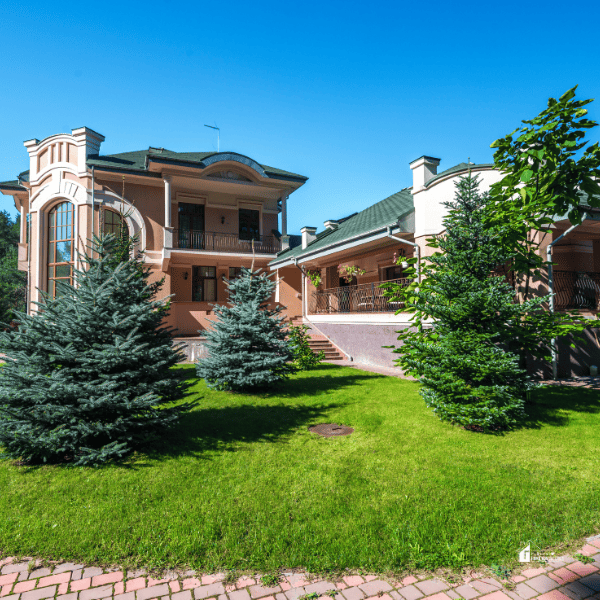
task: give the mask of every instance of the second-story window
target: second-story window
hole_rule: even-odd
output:
[[[216,302],[217,298],[216,273],[216,267],[194,266],[193,268],[192,291],[192,300],[195,302]]]
[[[239,210],[239,236],[240,240],[258,240],[260,233],[259,221],[260,219],[260,214],[258,210],[245,209],[241,208]]]
[[[205,222],[204,205],[187,203],[179,203],[178,208],[179,227],[178,238],[179,248],[190,249],[202,249],[205,245],[205,236],[204,232]]]
[[[103,213],[103,234],[112,234],[116,236],[126,236],[129,234],[128,227],[122,215],[113,210],[105,209]]]

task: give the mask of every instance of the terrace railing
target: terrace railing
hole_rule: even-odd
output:
[[[191,250],[203,250],[207,251],[251,254],[253,251],[253,245],[252,240],[242,239],[237,234],[175,229],[173,232],[173,248]],[[281,242],[275,236],[259,236],[254,241],[254,251],[258,254],[277,254],[281,249]]]
[[[555,305],[556,309],[579,309],[598,310],[600,302],[600,273],[596,272],[572,272],[568,271],[554,270],[553,272],[555,299]]]
[[[368,312],[372,313],[395,312],[405,305],[399,302],[389,302],[384,293],[385,289],[381,288],[381,284],[393,282],[405,287],[413,281],[407,278],[403,278],[384,282],[382,281],[351,286],[332,288],[314,292],[309,309],[310,314],[353,313]]]

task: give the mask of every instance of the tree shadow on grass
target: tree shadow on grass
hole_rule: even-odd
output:
[[[202,391],[194,391],[201,396],[195,402],[199,408],[181,415],[179,423],[167,432],[162,440],[144,453],[151,458],[197,455],[214,450],[235,451],[237,444],[261,441],[280,441],[300,427],[314,425],[330,410],[357,401],[351,397],[345,398],[336,397],[334,403],[331,395],[339,390],[357,385],[364,380],[372,381],[386,377],[378,374],[355,372],[339,375],[339,368],[333,365],[322,365],[306,373],[303,377],[284,380],[272,388],[245,393],[237,392],[223,392],[227,404],[234,402],[239,404],[220,407],[202,408]],[[316,396],[327,396],[322,403],[309,405],[301,403],[295,405],[284,404],[280,401],[303,397],[312,398]],[[182,377],[193,381],[195,371],[182,368]],[[272,405],[256,405],[255,399],[273,401]]]
[[[372,382],[382,379],[398,379],[375,373],[354,370],[348,374],[336,375],[339,371],[339,366],[327,364],[303,373],[302,377],[293,377],[282,381],[270,388],[249,390],[248,392],[224,392],[232,398],[239,398],[241,403],[248,397],[257,397],[263,399],[287,399],[305,396],[313,396],[333,393],[338,390],[355,386],[365,381]],[[193,385],[203,379],[195,377],[195,370],[187,368],[181,370],[180,378],[194,381]]]
[[[345,388],[355,386],[365,381],[373,382],[379,379],[386,379],[384,375],[361,371],[353,371],[349,374],[339,375],[334,374],[339,372],[339,367],[332,365],[321,365],[316,369],[305,372],[303,377],[287,379],[272,388],[259,391],[255,394],[263,398],[295,398],[303,396],[311,396],[329,394]]]
[[[547,386],[533,391],[531,397],[525,408],[527,417],[523,425],[526,428],[539,428],[545,425],[560,427],[568,425],[569,419],[568,412],[582,412],[594,414],[600,413],[600,393],[596,390],[579,387],[563,386]]]
[[[179,423],[169,430],[161,440],[144,453],[150,458],[177,457],[188,455],[201,455],[209,451],[236,451],[238,443],[265,442],[281,441],[292,432],[304,425],[308,427],[330,410],[337,407],[337,403],[317,406],[289,406],[281,405],[259,406],[248,404],[195,410],[181,416]]]

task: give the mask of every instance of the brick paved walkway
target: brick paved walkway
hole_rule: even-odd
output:
[[[350,575],[331,581],[311,577],[305,573],[281,573],[278,584],[271,587],[261,585],[260,576],[245,576],[230,584],[225,583],[225,574],[203,575],[193,572],[164,574],[162,579],[155,579],[143,571],[124,571],[91,567],[70,563],[52,563],[50,567],[43,567],[39,561],[10,558],[0,559],[0,597],[4,600],[149,600],[332,600],[459,600],[574,600],[600,600],[600,535],[588,539],[580,553],[591,558],[593,562],[581,562],[570,556],[557,557],[544,567],[529,567],[524,564],[524,570],[507,581],[473,572],[458,582],[450,582],[430,575],[408,576],[399,581],[375,575],[364,576]]]
[[[591,389],[600,389],[600,377],[596,376],[595,377],[589,376],[583,376],[577,378],[558,380],[546,380],[541,383],[546,384],[544,385],[560,386],[581,387]]]

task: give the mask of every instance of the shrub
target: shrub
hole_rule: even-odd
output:
[[[322,362],[325,356],[324,351],[319,351],[318,353],[314,353],[309,344],[309,337],[307,332],[310,328],[304,324],[296,326],[291,325],[288,329],[289,341],[293,352],[294,364],[301,370],[307,370],[316,366]]]

